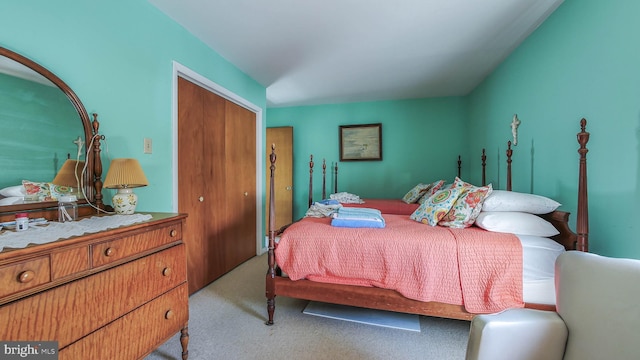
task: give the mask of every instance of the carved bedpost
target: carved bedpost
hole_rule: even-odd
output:
[[[326,195],[326,161],[327,160],[323,159],[322,170],[323,175],[322,192],[322,198],[323,200],[327,198]]]
[[[485,186],[486,184],[486,159],[485,148],[482,149],[482,154],[481,158],[482,162],[482,186]]]
[[[462,160],[461,162],[461,157],[459,154],[457,162],[458,167],[457,174],[458,178],[462,177],[461,176],[461,166]]]
[[[99,123],[97,119],[97,113],[93,113],[93,119],[92,123],[93,131],[93,145],[91,150],[93,150],[93,175],[94,185],[95,195],[94,193],[95,206],[100,209],[104,209],[103,197],[102,192],[103,183],[101,178],[103,169],[100,154],[101,154],[100,145],[100,140],[104,140],[104,136],[99,134]]]
[[[506,190],[511,192],[512,188],[512,175],[511,166],[512,160],[511,158],[512,156],[511,141],[508,141],[508,149],[506,150],[507,162],[507,181]]]
[[[268,221],[269,225],[268,254],[268,271],[266,275],[266,293],[267,303],[268,319],[265,325],[273,325],[273,319],[275,308],[275,231],[275,202],[274,198],[275,192],[274,177],[276,157],[275,150],[275,144],[272,144],[272,151],[270,155],[270,180],[269,189],[270,193],[269,212],[269,217]]]
[[[313,159],[313,155],[310,155],[309,168],[309,186],[308,201],[308,205],[310,208],[313,202],[313,192],[312,194],[313,188],[313,170],[314,164]]]
[[[585,131],[587,121],[584,118],[580,120],[581,130],[577,135],[577,139],[580,146],[578,152],[580,156],[579,165],[578,205],[577,212],[577,221],[576,225],[577,239],[576,250],[588,252],[588,236],[589,232],[588,213],[587,179],[587,168],[586,157],[588,150],[585,146],[589,140],[590,133]]]

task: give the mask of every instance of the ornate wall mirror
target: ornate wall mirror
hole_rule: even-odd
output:
[[[29,211],[42,216],[57,205],[55,194],[72,192],[79,195],[79,205],[85,205],[84,214],[92,212],[89,202],[102,209],[102,167],[100,159],[100,142],[103,138],[98,132],[99,124],[95,114],[92,122],[82,103],[70,87],[54,74],[33,61],[5,48],[0,47],[0,126],[1,130],[0,143],[0,219],[7,218],[16,212]],[[82,179],[75,187],[70,184],[54,184],[53,180],[60,174],[64,164],[74,163],[76,159],[80,165],[74,168]],[[42,186],[37,191],[38,186],[46,183],[49,190]]]

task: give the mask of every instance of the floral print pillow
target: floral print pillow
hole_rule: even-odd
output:
[[[23,180],[22,184],[25,190],[25,201],[52,201],[57,200],[51,194],[49,183],[43,182],[34,182],[27,180]]]
[[[430,184],[430,187],[423,195],[418,201],[419,204],[422,204],[429,198],[439,190],[441,189],[444,183],[444,180],[439,180]]]
[[[432,184],[426,184],[420,183],[413,188],[407,193],[403,196],[402,201],[408,204],[416,203],[415,202],[419,199],[431,188]]]
[[[482,208],[482,204],[486,198],[490,195],[493,190],[491,184],[481,187],[476,187],[457,178],[453,186],[462,189],[462,192],[449,211],[438,223],[438,225],[456,228],[465,228],[471,226],[479,215]]]
[[[453,206],[456,200],[462,192],[463,188],[455,188],[439,190],[431,196],[411,214],[410,219],[433,226],[436,226],[441,219],[446,215]]]

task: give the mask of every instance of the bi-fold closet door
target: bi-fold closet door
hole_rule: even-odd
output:
[[[256,248],[256,125],[255,113],[179,76],[178,86],[178,211],[189,215],[186,221],[184,239],[187,246],[189,293],[192,294],[254,255]]]

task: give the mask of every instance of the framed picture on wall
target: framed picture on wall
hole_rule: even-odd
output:
[[[381,122],[376,124],[348,125],[339,126],[340,161],[371,161],[382,160],[382,137]]]

